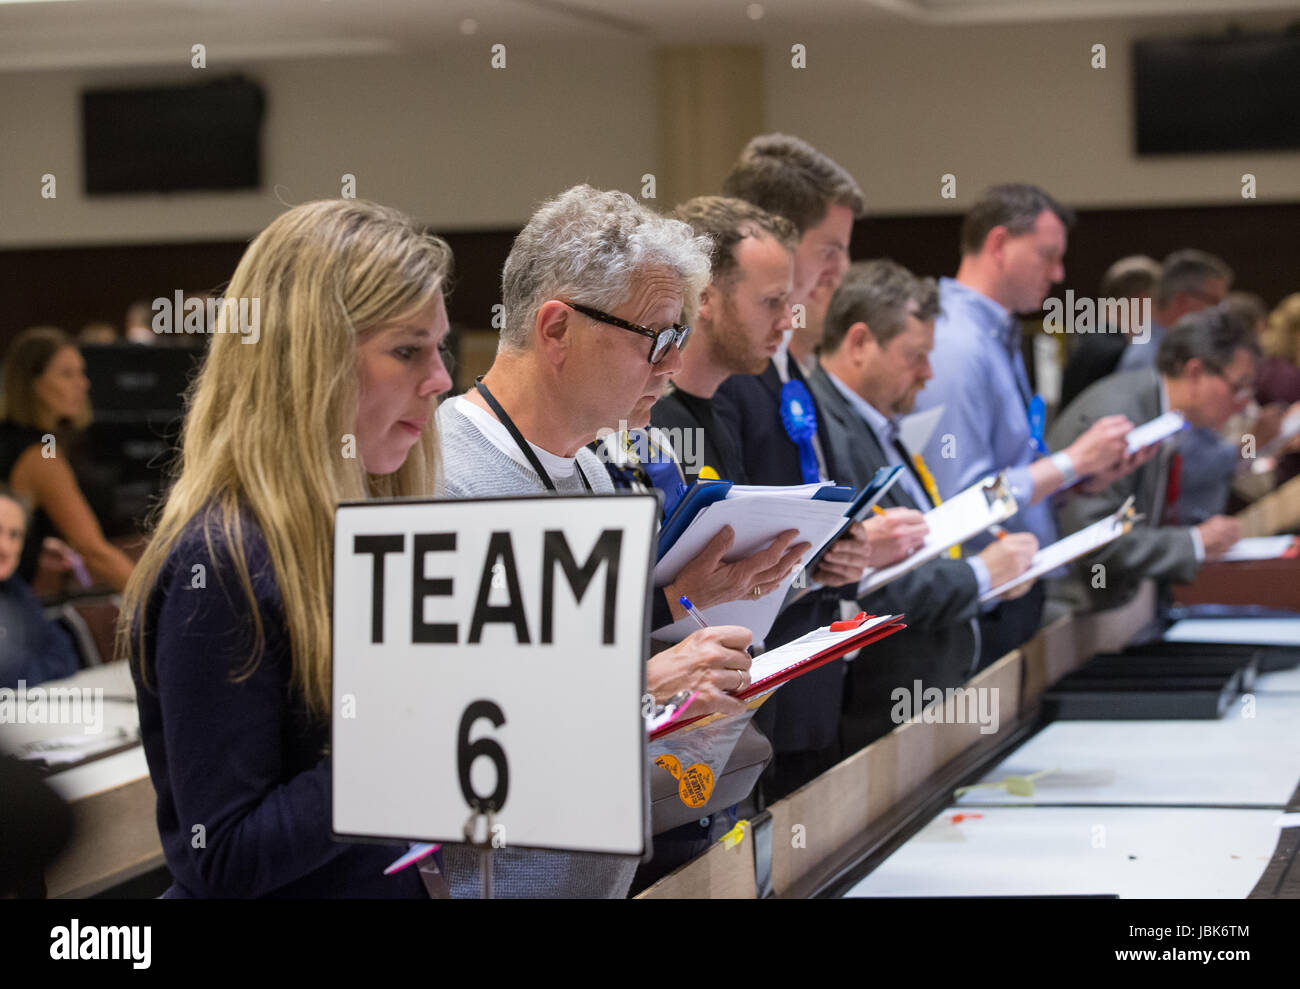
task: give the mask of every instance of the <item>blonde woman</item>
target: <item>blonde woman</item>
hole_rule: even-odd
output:
[[[247,344],[237,327],[221,326],[192,391],[175,480],[146,551],[127,586],[118,637],[137,681],[142,737],[157,796],[158,825],[176,897],[426,897],[417,869],[382,876],[394,853],[384,846],[337,843],[330,838],[330,606],[333,512],[340,500],[430,493],[436,468],[435,399],[452,385],[439,350],[448,330],[442,289],[451,261],[448,246],[393,210],[353,199],[305,204],[283,214],[252,242],[234,273],[226,298],[261,300],[258,343]],[[220,318],[236,318],[233,305]]]
[[[66,551],[54,537],[59,537],[82,557],[92,576],[120,592],[133,570],[130,558],[107,541],[63,451],[71,432],[85,428],[90,421],[89,388],[80,351],[70,337],[55,327],[33,327],[19,334],[6,351],[0,409],[0,479],[32,507],[31,525],[17,573],[43,593],[50,589],[36,579],[42,551],[47,551],[58,569],[66,569]]]

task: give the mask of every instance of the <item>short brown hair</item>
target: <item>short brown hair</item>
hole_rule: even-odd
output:
[[[1160,373],[1172,377],[1180,377],[1188,361],[1198,357],[1210,372],[1219,374],[1230,364],[1238,349],[1245,349],[1257,360],[1261,354],[1260,347],[1252,328],[1247,327],[1223,303],[1184,316],[1164,336],[1157,352],[1156,364]]]
[[[833,353],[838,350],[851,326],[859,322],[866,323],[879,346],[884,347],[905,329],[908,303],[916,303],[915,317],[923,321],[932,319],[939,313],[939,300],[936,282],[931,278],[919,278],[904,267],[887,258],[852,264],[832,297],[823,324],[822,353]]]
[[[1145,255],[1130,255],[1122,258],[1114,262],[1103,275],[1100,286],[1100,297],[1110,299],[1134,298],[1153,295],[1161,276],[1161,267],[1159,262]]]
[[[48,422],[42,404],[35,394],[35,383],[45,372],[54,356],[65,348],[78,349],[72,338],[62,330],[52,326],[37,326],[26,329],[17,335],[10,344],[4,360],[3,389],[0,393],[0,418],[24,426],[47,429],[60,424]],[[69,423],[75,429],[85,429],[90,420],[88,408],[78,421]]]
[[[725,284],[736,275],[738,268],[736,253],[739,243],[747,237],[770,236],[791,252],[797,244],[797,234],[793,223],[783,217],[772,214],[742,199],[722,196],[699,196],[679,205],[669,216],[691,226],[696,234],[707,236],[713,241],[711,257],[711,282]]]
[[[841,205],[851,210],[855,220],[865,213],[865,201],[861,190],[851,175],[840,165],[799,138],[782,134],[768,134],[754,137],[742,151],[723,183],[723,194],[750,202],[793,223],[799,236],[824,219],[831,205]]]
[[[989,233],[998,226],[1005,227],[1011,235],[1019,236],[1032,231],[1039,215],[1045,211],[1053,212],[1067,229],[1073,226],[1076,218],[1073,210],[1059,203],[1038,186],[1022,183],[1009,183],[990,187],[965,216],[961,230],[961,250],[964,255],[977,254],[981,251]]]
[[[1218,257],[1203,251],[1189,248],[1173,252],[1164,259],[1162,266],[1162,274],[1155,301],[1157,305],[1166,305],[1181,293],[1196,293],[1208,281],[1214,279],[1221,280],[1230,285],[1234,276],[1232,269]]]

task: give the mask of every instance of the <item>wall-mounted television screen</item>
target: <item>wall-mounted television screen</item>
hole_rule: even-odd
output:
[[[89,90],[82,93],[84,170],[86,191],[88,195],[258,188],[260,184],[260,133],[266,103],[262,87],[236,76],[201,85],[178,87]]]
[[[1136,141],[1138,154],[1252,151],[1300,148],[1300,31],[1282,33],[1242,33],[1216,37],[1136,41],[1133,58],[1136,102]]]

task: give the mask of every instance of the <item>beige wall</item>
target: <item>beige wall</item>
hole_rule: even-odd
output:
[[[628,51],[532,52],[510,45],[505,69],[491,69],[486,45],[481,57],[365,58],[290,61],[249,67],[248,74],[265,85],[268,105],[263,142],[263,191],[85,198],[82,192],[79,93],[84,86],[192,81],[198,69],[161,76],[156,72],[41,72],[0,75],[0,246],[223,239],[256,233],[281,207],[275,196],[292,203],[340,194],[341,174],[355,174],[358,194],[402,208],[444,230],[520,224],[536,201],[579,182],[638,191],[643,173],[654,172],[653,53],[648,46]],[[40,198],[40,175],[56,174],[57,199]]]
[[[647,45],[510,48],[506,70],[491,69],[488,53],[284,61],[247,67],[268,89],[268,116],[264,139],[264,191],[86,199],[81,193],[79,93],[84,86],[193,80],[198,70],[0,73],[0,247],[216,239],[250,236],[286,203],[339,194],[342,173],[356,174],[359,195],[394,204],[446,230],[519,225],[536,201],[580,181],[639,193],[643,174],[656,171],[655,52]],[[766,127],[798,133],[838,158],[858,176],[877,214],[962,210],[988,182],[1020,178],[1038,182],[1078,206],[1240,203],[1240,175],[1254,172],[1260,201],[1300,199],[1300,152],[1138,160],[1132,151],[1130,41],[1138,35],[1187,32],[1214,22],[1103,22],[940,28],[888,23],[856,37],[791,35],[809,48],[807,69],[791,69],[788,45],[772,42],[765,55]],[[57,175],[58,199],[40,198],[40,175]],[[1106,43],[1108,68],[1091,69],[1089,47]],[[956,175],[958,199],[940,198],[940,176]]]
[[[1094,207],[1175,204],[1241,204],[1241,175],[1255,173],[1259,200],[1300,200],[1300,152],[1222,154],[1139,159],[1134,151],[1131,43],[1135,37],[1184,36],[1199,30],[1222,29],[1224,18],[1209,20],[1063,23],[938,29],[890,25],[857,40],[838,37],[792,38],[807,46],[807,68],[792,69],[789,50],[769,49],[767,61],[767,120],[772,129],[792,131],[822,148],[855,173],[866,194],[869,209],[882,213],[930,213],[964,209],[988,183],[1018,179],[1037,182],[1073,205]],[[957,176],[957,201],[940,197],[942,174]],[[1106,44],[1107,68],[1090,68],[1092,44]],[[1286,20],[1273,17],[1245,22],[1279,27]]]

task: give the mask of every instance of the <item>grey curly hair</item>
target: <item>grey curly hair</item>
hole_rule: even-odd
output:
[[[624,192],[599,190],[579,184],[540,206],[515,240],[502,272],[502,295],[506,315],[498,349],[527,349],[538,310],[549,299],[564,297],[610,312],[631,298],[635,276],[649,268],[666,268],[676,273],[683,286],[684,321],[692,319],[701,292],[710,279],[711,238],[696,235],[688,224],[658,215]]]

